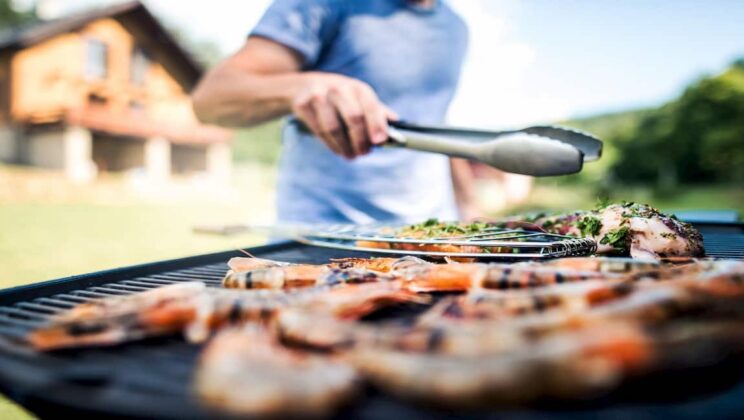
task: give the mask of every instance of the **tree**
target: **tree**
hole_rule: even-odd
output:
[[[615,178],[628,182],[644,182],[653,181],[663,187],[670,187],[680,182],[727,182],[744,183],[744,60],[738,60],[720,75],[703,78],[689,86],[680,97],[649,114],[624,138],[617,140],[619,158],[613,166],[611,171]]]
[[[32,10],[19,9],[12,0],[0,0],[0,29],[3,29],[34,20],[35,18],[34,14]]]

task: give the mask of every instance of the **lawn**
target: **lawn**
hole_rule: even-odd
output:
[[[0,280],[2,288],[43,280],[120,266],[242,247],[261,242],[264,237],[247,235],[225,237],[193,233],[195,225],[266,221],[271,219],[273,200],[273,169],[264,170],[260,167],[242,168],[236,170],[235,188],[217,191],[202,183],[183,180],[181,184],[160,190],[139,188],[124,178],[109,178],[90,186],[69,186],[39,171],[0,167]]]

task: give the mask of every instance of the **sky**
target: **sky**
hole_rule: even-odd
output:
[[[515,127],[607,112],[658,105],[678,95],[687,84],[702,76],[719,72],[737,57],[744,57],[744,0],[623,0],[450,0],[449,4],[465,19],[470,29],[471,41],[458,92],[451,107],[447,122],[454,125],[493,128]],[[142,0],[156,15],[190,33],[193,38],[214,41],[226,54],[235,51],[272,0]],[[65,10],[102,4],[102,0],[52,0]]]

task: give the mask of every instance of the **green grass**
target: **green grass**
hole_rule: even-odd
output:
[[[194,234],[191,228],[197,224],[242,221],[240,208],[208,204],[168,205],[158,204],[107,205],[84,203],[14,203],[0,206],[0,260],[5,261],[0,267],[0,288],[102,269],[241,247],[256,242],[256,237],[226,237]]]

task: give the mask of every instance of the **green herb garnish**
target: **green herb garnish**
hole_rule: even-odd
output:
[[[604,244],[612,246],[616,250],[623,253],[627,252],[629,243],[628,245],[629,234],[630,230],[628,226],[623,226],[616,229],[610,231],[602,237],[599,244]]]
[[[581,231],[582,236],[586,237],[589,236],[596,236],[599,232],[602,226],[602,224],[599,218],[589,215],[582,217],[578,219],[576,223],[576,227]]]

